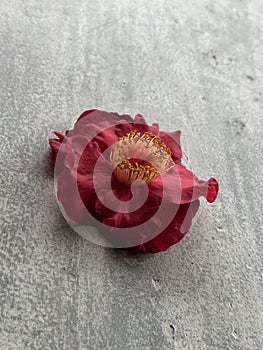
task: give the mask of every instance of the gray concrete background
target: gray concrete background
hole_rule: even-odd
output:
[[[0,350],[37,349],[96,349],[259,350],[263,349],[262,256],[262,144],[263,66],[262,37],[263,3],[259,0],[180,1],[176,0],[158,1],[54,0],[36,1],[2,0],[0,5],[1,97],[0,203],[1,215],[0,276],[1,292]],[[216,176],[220,184],[220,195],[214,204],[205,206],[194,227],[181,243],[162,254],[135,257],[125,253],[93,245],[75,234],[65,222],[58,209],[53,190],[53,178],[48,140],[54,130],[65,131],[83,110],[95,107],[108,108],[117,112],[145,112],[151,122],[158,121],[163,129],[182,129],[191,164],[200,177]]]

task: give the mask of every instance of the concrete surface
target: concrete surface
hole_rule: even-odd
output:
[[[262,256],[262,107],[263,103],[262,0],[181,1],[177,0],[128,1],[44,0],[2,0],[0,5],[1,97],[0,180],[1,235],[0,258],[1,309],[0,350],[41,349],[96,349],[259,350],[263,349]],[[162,254],[150,256],[134,256],[94,245],[82,239],[70,229],[60,213],[54,196],[48,139],[54,130],[65,131],[83,110],[95,107],[108,108],[120,113],[134,110],[149,113],[149,121],[158,121],[163,129],[182,127],[192,166],[200,177],[216,176],[220,184],[220,195],[214,204],[205,206],[194,227],[181,243]]]

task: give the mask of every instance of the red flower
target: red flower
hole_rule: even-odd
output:
[[[170,132],[159,131],[158,124],[148,125],[142,115],[136,115],[134,119],[128,116],[120,116],[116,114],[98,110],[90,110],[83,113],[76,122],[73,130],[67,131],[65,135],[59,133],[55,133],[58,138],[49,140],[53,153],[58,200],[68,218],[78,225],[100,226],[100,232],[112,247],[127,248],[132,251],[155,252],[164,251],[181,240],[191,227],[192,221],[199,207],[199,199],[202,195],[211,203],[217,198],[218,184],[214,178],[204,181],[200,180],[190,171],[181,164],[182,152],[180,144],[180,131]]]

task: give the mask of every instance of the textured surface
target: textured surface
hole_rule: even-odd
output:
[[[0,204],[1,217],[0,274],[0,350],[41,349],[98,349],[259,350],[263,349],[262,258],[262,111],[263,101],[262,0],[177,1],[105,1],[2,0],[0,6],[1,97]],[[200,177],[216,176],[220,183],[220,195],[214,204],[205,206],[194,227],[181,243],[164,253],[151,256],[133,256],[86,242],[72,231],[61,216],[54,195],[50,152],[47,141],[53,130],[65,131],[82,111],[94,107],[100,107],[120,112],[148,112],[150,121],[158,120],[163,130],[181,127],[192,166]]]

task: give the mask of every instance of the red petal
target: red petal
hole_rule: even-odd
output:
[[[180,161],[182,157],[182,151],[180,142],[181,132],[179,129],[178,131],[170,132],[159,132],[159,135],[163,143],[164,143],[170,148],[171,152],[171,156],[175,163],[180,163]]]
[[[54,132],[55,136],[56,135],[62,142],[63,140],[65,137],[66,136],[58,132]]]
[[[74,174],[70,169],[65,169],[60,175],[57,180],[57,197],[59,201],[63,206],[66,213],[70,219],[75,221],[80,224],[88,224],[92,221],[89,213],[94,215],[94,209],[95,205],[96,197],[95,193],[90,186],[88,177],[83,176]]]
[[[67,142],[61,146],[67,148],[66,157],[61,156],[61,160],[63,164],[59,164],[60,158],[59,156],[55,170],[60,169],[64,165],[64,169],[62,172],[58,172],[57,185],[58,191],[57,196],[68,216],[73,220],[81,224],[90,222],[90,218],[87,211],[96,217],[95,206],[97,198],[94,187],[93,178],[94,167],[98,159],[101,155],[99,147],[96,143],[90,142],[82,153],[81,150],[81,137],[78,144],[79,148],[73,144],[69,142]],[[112,170],[112,165],[103,157],[101,157],[100,167],[96,179],[102,188]],[[74,142],[74,137],[72,137],[70,141]],[[81,155],[77,154],[80,150]],[[73,148],[69,149],[71,145]]]
[[[55,135],[59,137],[59,139],[49,139],[49,143],[52,149],[52,157],[54,162],[56,161],[57,155],[61,145],[62,140],[64,139],[64,135],[57,132],[54,132]]]
[[[155,135],[158,135],[159,133],[159,128],[158,124],[154,123],[152,126],[148,125],[145,119],[142,115],[138,114],[134,117],[134,121],[130,124],[132,124],[132,130],[135,130],[141,133],[142,134],[146,132],[149,132]]]
[[[218,191],[218,185],[217,181],[213,178],[207,181],[199,180],[192,172],[181,165],[177,164],[167,173],[148,184],[153,193],[157,196],[161,197],[165,202],[170,203],[174,203],[181,204],[188,203],[194,201],[202,196],[206,198],[209,202],[213,202],[216,199]],[[164,193],[164,191],[164,185],[166,189]]]
[[[114,122],[118,122],[119,120],[118,116],[115,114],[100,110],[92,109],[94,110],[88,110],[82,113],[76,122],[74,126],[74,128],[80,126],[91,124],[95,124],[98,125],[102,123],[109,123],[109,126],[112,126]]]
[[[180,205],[178,210],[173,220],[165,230],[153,239],[143,244],[133,247],[129,248],[129,251],[133,252],[137,252],[141,251],[147,253],[156,253],[161,252],[167,250],[171,246],[179,242],[189,230],[191,226],[193,217],[194,217],[199,207],[199,200],[189,203]],[[166,209],[169,210],[169,208]]]
[[[211,203],[214,202],[217,197],[218,189],[219,191],[219,186],[217,180],[214,178],[210,178],[208,181],[208,188],[206,196],[207,201]]]
[[[131,209],[130,212],[127,206],[129,202],[125,206],[125,201],[131,200],[131,192],[128,187],[120,186],[116,181],[116,184],[113,183],[113,187],[115,186],[113,193],[109,191],[103,191],[99,194],[104,198],[103,203],[111,203],[115,206],[114,210],[110,210],[99,201],[96,204],[96,210],[98,214],[105,219],[109,220],[114,221],[114,227],[123,228],[132,227],[140,225],[149,220],[155,213],[159,207],[160,201],[156,196],[149,195],[145,202],[140,199],[141,191],[139,187],[134,189],[133,195],[137,203],[141,202],[145,203],[136,210]],[[119,201],[114,198],[115,195]],[[125,207],[126,212],[123,211]]]

